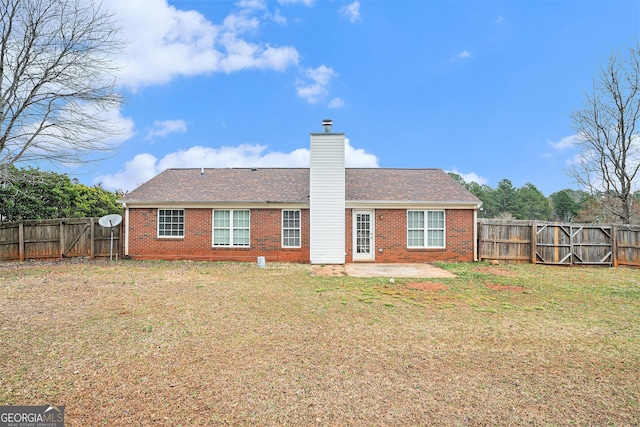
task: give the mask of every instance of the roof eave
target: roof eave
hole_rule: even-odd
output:
[[[152,200],[134,200],[136,199],[127,200],[118,200],[119,203],[126,207],[144,208],[147,207],[165,207],[169,206],[174,207],[190,207],[203,208],[219,206],[249,206],[266,207],[275,205],[280,206],[287,205],[308,205],[308,201],[304,202],[305,201],[182,201]]]
[[[346,200],[346,208],[389,208],[387,209],[395,208],[402,209],[418,207],[444,208],[455,209],[479,209],[483,202],[459,201],[409,201],[395,200],[391,201],[387,200],[378,200],[374,201],[362,200]]]

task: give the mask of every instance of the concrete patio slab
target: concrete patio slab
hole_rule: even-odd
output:
[[[316,265],[312,266],[312,274],[320,276],[340,276],[363,277],[378,277],[401,278],[452,278],[457,276],[447,271],[429,264],[384,264],[362,263],[349,263],[344,265]]]

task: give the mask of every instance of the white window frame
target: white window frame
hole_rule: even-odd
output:
[[[185,209],[177,208],[179,209],[171,208],[157,208],[157,237],[160,238],[183,239],[185,230]],[[183,226],[181,228],[177,228],[180,234],[172,235],[174,234],[161,234],[161,217],[166,218],[167,214],[161,215],[162,211],[167,211],[171,212],[168,217],[171,219],[175,216],[182,219],[175,224]],[[182,212],[180,214],[176,215],[173,214],[174,211]],[[167,225],[175,225],[171,220]],[[172,227],[169,231],[173,231]]]
[[[212,212],[212,247],[218,247],[247,248],[251,247],[251,213],[250,209],[214,209]],[[246,227],[234,227],[234,212],[248,212],[249,225]],[[229,212],[229,227],[215,227],[215,212]],[[234,230],[248,230],[248,244],[234,244]],[[229,237],[228,244],[215,244],[215,230],[229,230]]]
[[[301,228],[302,220],[301,210],[297,209],[283,209],[281,215],[281,248],[301,248],[302,236],[302,232]],[[297,218],[288,218],[287,221],[297,221],[297,227],[285,227],[285,212],[293,213],[297,213]],[[285,236],[285,231],[297,231],[299,236],[295,237]],[[297,245],[288,245],[285,243],[287,239],[297,239]]]
[[[432,249],[441,249],[446,248],[446,214],[445,210],[407,210],[407,247],[412,248],[421,249],[425,248]],[[409,218],[410,212],[423,212],[424,216],[424,221],[421,227],[409,228]],[[429,227],[429,213],[442,213],[442,227]],[[423,240],[422,245],[410,245],[410,231],[423,231]],[[430,232],[442,232],[442,245],[428,245]]]

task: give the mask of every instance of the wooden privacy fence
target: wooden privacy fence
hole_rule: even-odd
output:
[[[591,265],[616,266],[623,265],[640,267],[640,226],[559,223],[528,221],[513,221],[481,220],[478,224],[478,259],[483,260],[496,260],[537,263],[555,265]]]
[[[6,223],[0,223],[0,261],[34,259],[46,259],[76,257],[88,257],[92,259],[96,257],[109,257],[111,244],[111,230],[99,225],[96,218],[76,218],[72,219],[34,220]],[[120,253],[121,229],[119,224],[114,229],[113,249],[114,257]]]

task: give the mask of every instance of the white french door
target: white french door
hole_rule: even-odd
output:
[[[374,234],[375,226],[374,222],[375,216],[373,210],[353,210],[353,261],[360,261],[375,260],[375,243]]]

